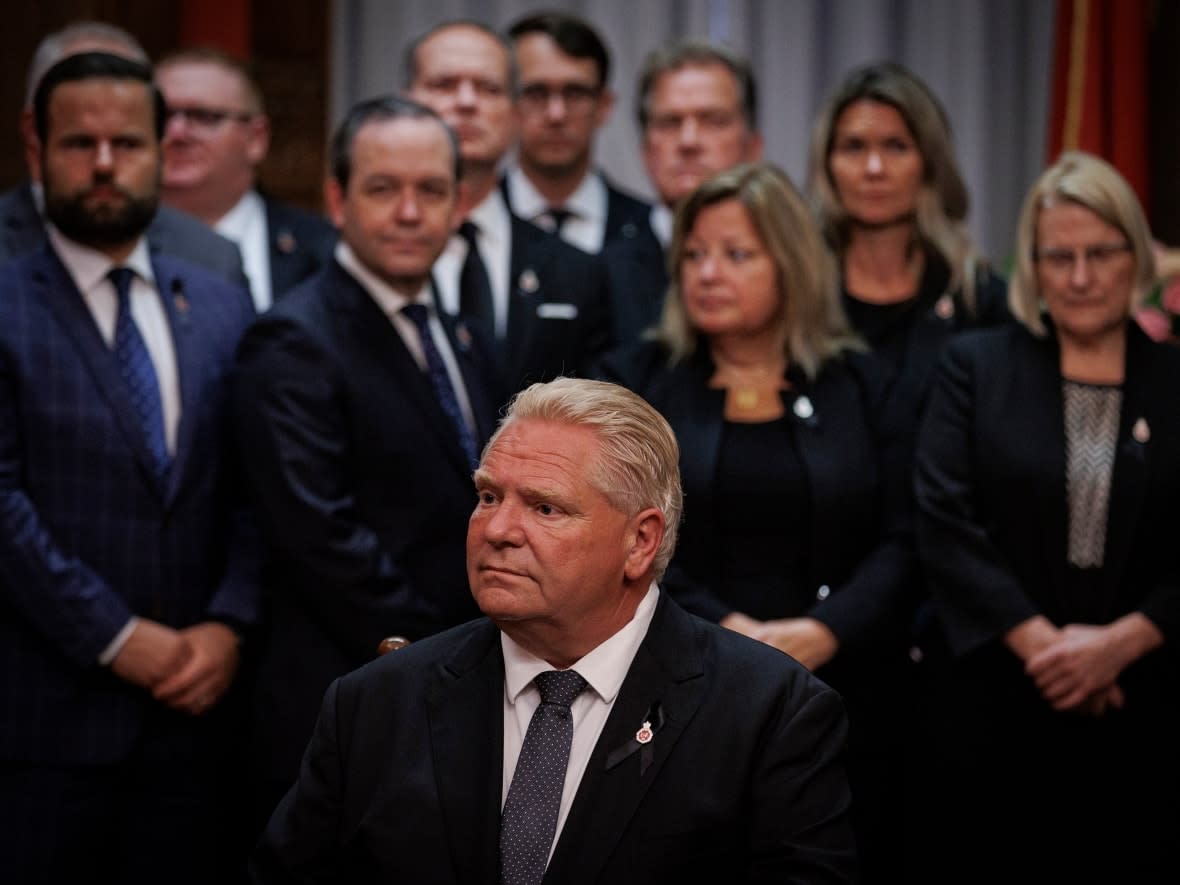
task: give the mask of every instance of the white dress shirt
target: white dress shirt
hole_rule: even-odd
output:
[[[341,239],[335,246],[335,259],[361,286],[388,318],[422,371],[429,371],[416,324],[401,312],[404,307],[412,303],[422,303],[428,307],[428,324],[433,341],[442,358],[465,421],[473,436],[478,440],[478,430],[475,425],[474,416],[462,376],[448,338],[439,320],[429,283],[425,284],[413,298],[408,298],[396,291],[364,266],[345,242]]]
[[[601,252],[605,237],[609,198],[606,184],[597,172],[590,171],[562,207],[572,213],[562,227],[560,235],[563,240],[581,250],[593,254]],[[548,213],[550,205],[518,166],[508,172],[506,180],[512,209],[520,217],[550,231],[554,230],[554,221]]]
[[[146,345],[158,382],[163,414],[165,442],[170,455],[175,455],[177,434],[181,413],[181,401],[174,343],[167,315],[155,280],[146,239],[141,237],[128,257],[121,265],[134,271],[129,300],[132,317]],[[107,274],[116,265],[106,255],[69,239],[48,222],[46,232],[54,250],[79,291],[106,345],[113,348],[118,309],[118,292]],[[123,648],[138,622],[133,615],[99,654],[98,663],[103,666],[109,665]]]
[[[479,232],[477,238],[480,254],[486,268],[492,289],[496,337],[502,339],[507,333],[509,302],[511,291],[509,278],[511,267],[511,215],[498,188],[494,188],[485,199],[468,214],[467,219],[476,225]],[[434,265],[433,275],[441,308],[451,314],[458,314],[460,307],[459,279],[468,250],[467,242],[455,232]]]
[[[237,244],[241,253],[244,271],[248,279],[250,290],[257,312],[262,314],[273,302],[270,261],[269,234],[264,201],[256,191],[250,190],[212,227],[216,232]]]
[[[650,227],[665,251],[669,248],[672,237],[674,220],[672,211],[665,204],[659,203],[653,206],[650,216]]]
[[[639,647],[646,636],[655,612],[659,591],[654,582],[639,604],[633,617],[624,627],[571,666],[589,685],[571,704],[573,736],[550,857],[559,837],[588,762]],[[540,693],[532,680],[539,673],[554,669],[550,664],[526,651],[505,634],[501,633],[505,672],[503,776],[502,785],[502,807],[506,800],[527,729],[534,712],[540,703]]]

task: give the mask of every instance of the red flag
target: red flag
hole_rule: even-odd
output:
[[[1051,124],[1048,142],[1049,162],[1053,162],[1062,150],[1083,149],[1109,160],[1130,183],[1146,210],[1148,206],[1148,0],[1057,0]]]

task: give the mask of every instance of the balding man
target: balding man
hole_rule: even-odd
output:
[[[161,196],[165,203],[196,217],[239,246],[257,311],[264,311],[280,296],[329,262],[336,232],[326,219],[257,192],[257,172],[270,147],[270,127],[261,92],[245,63],[214,49],[189,49],[167,55],[156,63],[156,78],[168,105],[169,119],[164,142],[164,168]]]

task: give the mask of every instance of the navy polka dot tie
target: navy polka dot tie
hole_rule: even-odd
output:
[[[429,377],[439,404],[454,426],[460,444],[473,470],[478,466],[478,453],[474,435],[465,420],[456,394],[442,356],[435,343],[428,324],[428,309],[424,304],[412,303],[402,308],[401,312],[415,324],[427,363]]]
[[[524,739],[502,814],[500,845],[502,885],[537,885],[543,878],[555,832],[573,732],[570,704],[586,687],[586,681],[574,670],[542,672],[533,679],[541,695],[541,702],[534,713]]]
[[[131,313],[129,297],[134,271],[126,267],[114,267],[107,274],[115,288],[118,301],[114,341],[114,353],[119,364],[120,371],[145,434],[157,479],[163,479],[168,472],[171,460],[166,443],[161,395],[157,377],[149,352]]]

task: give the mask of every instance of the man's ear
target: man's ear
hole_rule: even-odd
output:
[[[627,535],[627,548],[624,566],[624,574],[627,579],[633,581],[640,579],[646,573],[650,571],[664,535],[665,527],[665,519],[663,513],[654,508],[648,508],[635,515],[629,523]]]
[[[324,196],[325,206],[328,216],[337,229],[342,229],[344,221],[344,207],[345,197],[344,192],[334,175],[330,175],[325,179],[324,188]]]

